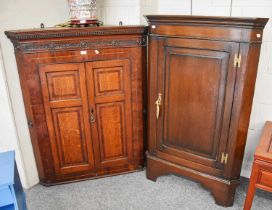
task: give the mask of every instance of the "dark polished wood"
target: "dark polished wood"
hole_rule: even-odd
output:
[[[18,68],[32,143],[41,183],[45,185],[49,185],[123,173],[141,169],[144,161],[143,139],[144,135],[143,126],[143,109],[146,109],[145,83],[146,73],[146,36],[147,28],[143,26],[122,26],[120,27],[59,28],[7,31],[6,34],[14,44]]]
[[[270,192],[272,192],[272,122],[268,121],[267,121],[264,128],[259,144],[257,147],[254,157],[254,159],[250,181],[248,190],[244,206],[244,210],[250,210],[251,208],[255,193],[256,188],[264,190]]]
[[[168,16],[152,15],[147,17],[149,24],[149,59],[148,92],[149,96],[148,107],[148,141],[147,164],[147,177],[152,180],[156,180],[158,176],[165,175],[171,173],[183,175],[201,183],[211,191],[217,204],[224,206],[232,206],[236,187],[239,183],[240,172],[244,152],[255,83],[263,30],[268,19],[259,19],[188,16]]]

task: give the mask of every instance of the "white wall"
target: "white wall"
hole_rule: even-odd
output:
[[[192,2],[192,14],[195,15],[206,15],[223,16],[230,16],[231,0],[203,0],[199,1],[195,0],[193,1]]]
[[[32,186],[38,182],[38,177],[26,120],[15,59],[12,45],[3,33],[5,30],[38,27],[42,21],[47,26],[51,26],[68,20],[68,15],[67,0],[1,0],[0,7],[0,43],[2,47],[4,65],[0,66],[0,105],[1,109],[0,118],[0,150],[4,150],[15,149],[17,154],[16,158],[23,184],[25,188]],[[248,16],[272,17],[272,0],[169,0],[98,0],[99,14],[100,19],[106,24],[117,25],[121,20],[126,25],[146,23],[143,17],[144,14],[191,14],[195,15]],[[265,121],[272,120],[272,96],[271,92],[272,88],[272,26],[271,21],[265,29],[264,42],[262,49],[253,107],[242,173],[243,175],[248,177],[253,159],[253,154]],[[2,58],[0,55],[0,63],[2,63]],[[6,80],[8,85],[4,85]],[[11,100],[9,104],[9,96]]]
[[[122,21],[124,25],[136,25],[140,24],[140,0],[98,0],[99,10],[99,17],[101,21],[108,25],[118,25],[120,20],[121,21]]]
[[[144,17],[144,14],[156,14],[158,13],[159,5],[159,1],[161,0],[140,0],[140,23],[143,24],[147,24],[147,23]]]
[[[22,154],[20,150],[20,146],[17,144],[18,140],[18,138],[14,121],[14,117],[11,106],[10,99],[9,101],[8,89],[6,81],[6,76],[4,71],[4,67],[2,59],[1,45],[0,47],[0,111],[0,152],[10,151],[11,150],[15,150],[16,152],[15,151],[16,156],[15,156],[18,167],[18,170],[21,175],[21,180],[23,185],[25,186],[29,185],[27,183],[26,174],[24,169],[24,165],[22,157]]]
[[[177,14],[190,15],[191,13],[191,0],[184,0],[180,1],[176,0],[166,0],[168,1],[163,0],[159,0],[158,3],[158,14],[166,14],[179,15]]]

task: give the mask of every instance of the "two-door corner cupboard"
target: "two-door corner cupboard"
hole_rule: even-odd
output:
[[[9,31],[5,34],[10,38],[14,45],[29,128],[41,183],[46,185],[122,173],[142,169],[144,156],[143,145],[143,111],[145,99],[142,88],[145,87],[146,63],[146,27],[140,26],[129,27],[128,26],[116,27],[64,28],[54,28],[27,30]]]

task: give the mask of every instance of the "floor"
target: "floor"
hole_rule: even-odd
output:
[[[227,209],[222,207],[217,206],[209,192],[196,183],[183,178],[172,175],[158,178],[157,182],[153,182],[146,179],[144,171],[123,175],[99,179],[80,182],[50,187],[46,187],[38,185],[27,191],[27,198],[28,210],[117,210],[169,210],[173,209],[188,210],[214,210]],[[272,210],[272,194],[261,191],[257,191],[254,201],[252,210]],[[229,210],[238,210],[242,209],[246,193],[248,183],[246,179],[242,179],[241,184],[238,188],[235,199],[234,206],[227,208]]]

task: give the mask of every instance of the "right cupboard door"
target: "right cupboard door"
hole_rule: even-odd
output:
[[[151,39],[151,51],[156,49],[157,65],[151,60],[151,70],[150,79],[151,79],[150,110],[153,113],[150,126],[156,126],[156,138],[155,149],[158,156],[174,162],[184,161],[182,163],[190,167],[205,170],[213,174],[220,174],[224,166],[221,158],[226,156],[227,145],[236,75],[236,68],[233,62],[235,53],[239,53],[239,44],[223,42],[216,42],[201,40],[187,40],[176,38],[157,38],[155,46],[153,46],[155,41]],[[157,66],[156,71],[154,71],[155,64]]]
[[[133,158],[132,139],[132,121],[131,98],[131,72],[130,61],[126,59],[122,60],[114,60],[90,62],[86,63],[87,85],[90,109],[90,118],[94,145],[95,163],[98,168],[127,165],[132,162]]]

